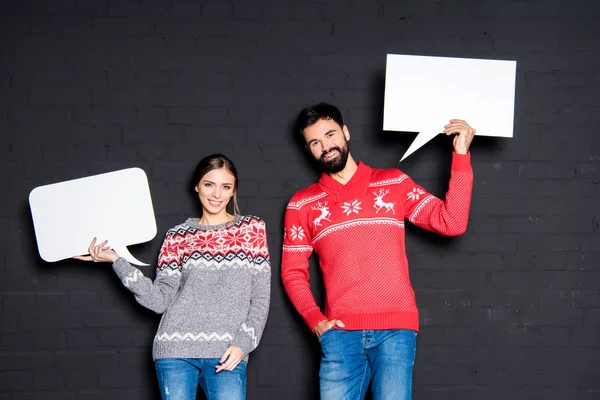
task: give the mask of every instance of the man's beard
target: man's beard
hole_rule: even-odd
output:
[[[329,149],[320,156],[317,160],[318,163],[324,172],[329,173],[336,173],[341,171],[345,168],[347,161],[349,153],[349,143],[346,141],[344,148],[341,148],[336,146]],[[336,149],[339,153],[337,157],[331,160],[327,161],[324,158],[327,153],[332,151]]]

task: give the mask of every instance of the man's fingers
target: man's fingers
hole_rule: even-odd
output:
[[[449,130],[453,129],[458,130],[464,129],[471,130],[475,130],[469,124],[463,121],[459,122],[455,122],[448,124],[444,126],[445,130]]]
[[[452,129],[445,129],[443,133],[447,135],[455,135],[453,134],[460,135],[466,135],[470,136],[474,135],[474,130],[469,128],[464,127],[466,128]]]
[[[346,326],[345,325],[341,320],[333,319],[335,320],[331,320],[327,321],[327,322],[324,329],[318,334],[319,337],[323,335],[326,332],[331,329],[335,326],[342,328]]]
[[[457,132],[457,131],[469,129],[469,127],[468,125],[458,124],[452,124],[445,126],[445,127],[444,131],[449,132],[447,131],[452,131]]]
[[[329,330],[335,326],[340,327],[345,327],[345,325],[341,320],[335,319],[333,320],[328,321],[327,326]]]
[[[315,333],[317,334],[317,338],[321,336],[330,329],[331,329],[335,326],[342,328],[346,327],[345,326],[345,325],[342,321],[337,319],[332,319],[334,320],[324,320],[318,323],[315,329]]]

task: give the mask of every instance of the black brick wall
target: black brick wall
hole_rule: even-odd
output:
[[[477,138],[472,148],[475,182],[470,225],[466,235],[451,240],[409,228],[408,253],[422,320],[415,369],[415,399],[600,399],[600,235],[598,221],[600,162],[600,3],[595,0],[286,1],[112,0],[0,0],[0,340],[0,400],[55,400],[158,399],[149,347],[159,318],[136,304],[106,265],[92,265],[71,261],[48,264],[39,259],[26,197],[35,186],[138,165],[148,173],[160,233],[196,212],[197,206],[186,185],[196,161],[213,151],[231,155],[241,173],[241,211],[261,216],[267,221],[273,265],[272,306],[266,332],[248,367],[249,399],[317,399],[319,346],[290,305],[279,281],[283,211],[290,194],[312,182],[318,176],[289,134],[289,124],[302,106],[324,100],[338,104],[346,116],[355,156],[376,167],[399,166],[435,194],[443,195],[447,184],[451,145],[447,138],[438,137],[402,164],[396,163],[414,137],[381,130],[385,55],[389,53],[506,59],[519,61],[514,139]],[[131,249],[142,260],[156,259],[161,233],[155,240]],[[320,300],[324,294],[315,270],[314,290]],[[153,277],[152,267],[143,271]]]

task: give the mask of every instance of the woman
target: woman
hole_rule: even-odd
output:
[[[164,313],[154,339],[153,354],[162,398],[172,400],[195,399],[198,385],[202,386],[208,400],[232,400],[245,399],[246,385],[246,363],[249,352],[255,349],[261,337],[268,313],[270,294],[270,263],[264,222],[258,217],[239,215],[237,200],[238,177],[234,164],[224,155],[214,154],[201,160],[195,171],[194,186],[202,206],[201,218],[190,218],[167,232],[159,255],[156,276],[153,282],[111,249],[106,241],[96,245],[95,237],[89,248],[89,256],[74,257],[81,260],[99,262],[112,262],[114,271],[140,304],[158,313]],[[226,210],[229,204],[231,213]]]

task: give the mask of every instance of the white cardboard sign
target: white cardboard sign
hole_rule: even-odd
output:
[[[450,119],[463,119],[476,129],[477,135],[503,137],[513,137],[516,72],[516,61],[458,58],[387,54],[383,129],[390,131],[420,132],[403,156],[401,161],[417,150],[442,131]]]
[[[157,229],[147,177],[144,171],[137,167],[37,187],[30,192],[29,200],[40,257],[49,263],[88,253],[88,247],[95,236],[101,242],[108,239],[108,244],[120,255],[133,264],[148,265],[137,260],[125,246],[151,241],[156,236]]]

